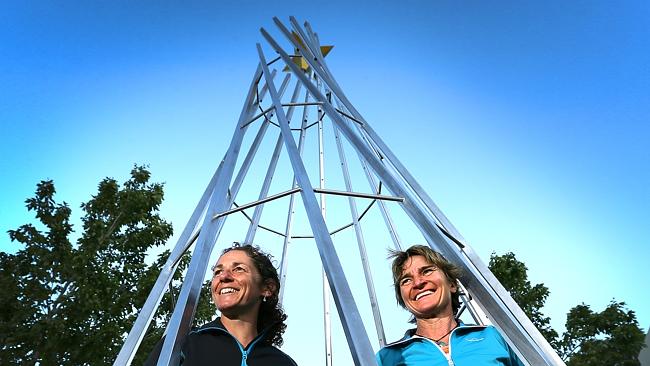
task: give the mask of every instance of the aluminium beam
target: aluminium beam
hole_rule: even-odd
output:
[[[143,306],[116,359],[113,366],[122,365],[129,365],[132,361],[136,351],[143,338],[150,323],[165,292],[167,287],[171,281],[177,265],[181,257],[195,241],[200,230],[189,241],[188,238],[196,227],[199,219],[204,212],[207,204],[221,175],[221,170],[226,157],[224,156],[195,209],[193,213],[166,262],[163,266],[154,286]],[[265,95],[266,91],[266,84],[260,94]],[[254,80],[258,80],[257,76]]]
[[[459,241],[464,243],[465,241],[463,237],[432,200],[426,193],[415,179],[389,148],[366,121],[347,98],[338,84],[332,76],[323,58],[319,57],[318,53],[313,51],[318,48],[311,43],[293,16],[289,18],[296,32],[301,36],[303,43],[307,48],[304,47],[292,37],[290,33],[276,17],[274,21],[285,35],[303,55],[308,63],[336,96],[356,120],[360,122],[361,127],[378,147],[383,154],[389,159],[396,169],[404,178],[409,185],[415,188],[416,195],[425,202],[426,206],[430,209],[436,219],[440,221],[441,225]]]
[[[213,175],[179,238],[177,242],[162,268],[160,273],[156,281],[126,338],[124,343],[115,360],[113,366],[129,365],[132,361],[166,290],[172,279],[177,266],[182,256],[196,239],[195,237],[190,240],[190,236],[195,229],[199,219],[203,213],[205,206],[213,191],[220,173],[223,164],[221,163]]]
[[[255,105],[254,100],[257,93],[257,83],[262,71],[262,65],[258,65],[245,102],[233,135],[230,146],[223,161],[223,167],[220,172],[214,192],[210,200],[200,235],[190,262],[186,276],[180,292],[178,300],[167,327],[166,335],[157,364],[159,366],[170,366],[178,364],[180,360],[179,354],[181,340],[188,332],[195,312],[202,281],[206,272],[210,255],[219,230],[219,222],[224,223],[225,217],[221,218],[218,223],[213,223],[212,218],[214,213],[222,211],[227,208],[229,196],[228,192],[239,150],[246,128],[240,128],[243,122],[249,118]]]
[[[208,204],[207,210],[192,258],[173,313],[166,329],[166,335],[158,361],[158,366],[170,366],[178,363],[180,343],[182,338],[189,330],[198,301],[203,277],[207,271],[208,261],[213,247],[225,222],[225,216],[213,223],[212,216],[230,206],[234,200],[245,176],[263,135],[267,124],[262,125],[232,185],[232,189],[228,188],[233,175],[235,165],[246,128],[242,126],[252,113],[260,98],[260,95],[264,96],[268,89],[268,85],[264,85],[261,92],[258,91],[258,82],[261,77],[261,66],[258,66],[237,124],[227,153],[222,162],[223,166],[217,179],[217,184]],[[288,75],[283,82],[284,87],[288,81]]]
[[[378,202],[381,214],[384,220],[384,222],[392,240],[396,251],[401,251],[402,249],[401,240],[397,231],[395,225],[389,212],[384,202],[380,200]],[[374,176],[368,167],[367,163],[365,161],[362,157],[360,153],[357,152],[357,155],[361,164],[363,172],[366,177],[371,188],[378,195],[380,187],[376,184]],[[355,126],[358,132],[359,126]],[[337,104],[341,103],[337,100],[336,100]],[[366,136],[361,135],[363,139]]]
[[[376,365],[374,353],[369,341],[359,312],[356,305],[342,267],[323,218],[305,168],[303,164],[286,118],[282,110],[279,96],[273,87],[273,82],[270,75],[261,46],[258,42],[257,49],[271,97],[275,106],[285,144],[298,184],[302,188],[301,193],[303,202],[322,262],[324,268],[327,273],[328,280],[333,291],[333,295],[353,359],[355,364],[365,366]],[[296,65],[289,60],[288,64]]]
[[[242,166],[232,184],[235,187],[240,187],[247,174],[249,168],[263,138],[271,121],[270,119],[273,114],[268,117],[265,116],[265,123],[261,124],[259,131],[251,145],[251,147],[247,153],[242,163]],[[283,80],[280,90],[280,96],[284,93],[289,82],[290,76],[288,73]],[[238,153],[241,146],[238,146],[236,149]],[[231,192],[231,193],[232,196],[237,196]],[[267,85],[264,86],[268,89]],[[238,142],[241,145],[241,141]]]
[[[252,207],[259,207],[259,205],[272,201],[278,198],[284,197],[298,192],[302,189],[298,188],[295,188],[290,190],[279,193],[274,195],[268,196],[253,202],[243,205],[237,207],[226,211],[214,214],[211,220],[215,220],[225,216],[227,216],[233,213],[239,212]]]
[[[450,242],[435,224],[435,218],[430,217],[432,209],[422,202],[421,196],[412,190],[412,186],[404,175],[396,176],[372,154],[368,146],[344,123],[336,110],[331,105],[323,104],[324,108],[329,117],[339,126],[346,137],[354,147],[360,151],[378,176],[382,177],[390,191],[398,195],[406,195],[407,200],[401,206],[421,231],[430,245],[440,250],[448,259],[460,265],[466,271],[468,279],[468,288],[472,289],[477,300],[502,330],[504,334],[524,360],[535,365],[562,365],[563,363],[521,310],[480,260],[473,253],[468,246],[465,250]],[[292,43],[301,51],[312,68],[329,86],[335,86],[323,72],[299,43],[293,40],[291,35],[278,20],[278,25]],[[263,30],[263,35],[276,51],[280,54],[296,76],[300,77],[297,68],[288,61],[287,54],[268,33]],[[301,79],[310,90],[316,99],[326,103],[326,98],[307,80]],[[337,96],[345,103],[343,94]],[[350,111],[354,107],[346,106]]]
[[[322,274],[323,316],[324,335],[325,357],[325,366],[332,366],[333,360],[332,334],[331,327],[331,306],[330,295],[331,291],[325,270],[323,268]],[[317,110],[318,140],[319,164],[319,188],[324,190],[325,186],[324,156],[323,145],[323,119],[324,115],[320,106]],[[323,219],[326,220],[326,195],[321,193],[320,196],[320,206]],[[316,80],[317,88],[320,89],[321,85],[320,80]]]
[[[301,48],[299,43],[293,37],[287,37],[300,51],[314,70],[342,101],[346,108],[361,122],[360,126],[397,172],[405,181],[405,186],[412,190],[416,197],[420,200],[419,213],[426,216],[430,214],[441,224],[442,230],[464,249],[463,256],[457,256],[471,268],[481,281],[481,288],[477,289],[469,283],[473,290],[478,292],[487,291],[476,296],[479,303],[483,303],[494,318],[501,318],[495,325],[505,328],[505,336],[515,343],[515,349],[526,354],[526,358],[534,360],[535,365],[541,359],[550,364],[563,365],[562,361],[538,330],[530,321],[523,312],[480,259],[466,243],[464,239],[456,229],[392,152],[348,100],[330,73],[322,57],[318,57],[319,52],[311,52],[318,49],[317,45],[311,45],[303,35],[303,41],[309,49]],[[294,17],[292,23],[299,34],[304,35]]]
[[[284,284],[286,280],[288,265],[288,253],[292,238],[293,220],[295,212],[294,209],[295,201],[295,197],[293,194],[290,198],[287,215],[281,260],[279,273],[280,279],[280,285],[279,302],[282,304],[284,292]],[[309,115],[309,109],[303,106],[303,110],[301,124],[298,141],[298,152],[301,157],[303,153],[306,135],[307,123]],[[292,188],[297,188],[297,183],[295,173],[292,182]],[[310,98],[309,91],[306,91],[304,100],[307,104]]]
[[[361,260],[367,287],[368,294],[380,348],[384,347],[386,343],[384,330],[374,284],[369,263],[362,229],[358,219],[358,213],[356,203],[353,197],[349,197],[348,200]],[[343,148],[337,127],[332,125],[335,137],[337,149],[346,188],[350,193],[353,189],[346,158],[345,152]]]
[[[261,200],[268,195],[268,192],[276,169],[282,146],[282,137],[279,133],[264,180],[259,195],[259,200]],[[258,228],[264,205],[260,205],[255,208],[244,242],[245,243],[253,243],[257,228]],[[291,99],[291,104],[287,112],[287,117],[289,121],[291,121],[296,103],[301,87],[301,83],[296,83]]]
[[[403,207],[407,213],[420,229],[430,245],[435,246],[445,243],[445,239],[440,233],[436,225],[432,225],[428,216],[428,212],[420,206],[420,202],[403,182],[397,180],[383,164],[383,162],[368,160],[377,174],[385,180],[389,189],[395,193],[397,189],[409,194],[409,200]],[[368,147],[360,144],[359,137],[351,133],[347,137],[355,147],[363,149]],[[446,253],[447,257],[453,260],[458,259],[466,264],[463,258],[456,252]],[[331,119],[337,124],[341,123],[339,117],[335,112],[329,113]],[[366,150],[363,158],[370,159],[375,158]],[[476,272],[475,268],[466,267],[465,269],[471,271],[476,277]],[[442,251],[443,253],[447,252],[452,246],[446,245]],[[317,99],[325,100],[324,96],[318,94],[314,94]],[[531,345],[524,342],[520,345],[523,349]],[[498,298],[495,293],[490,294],[491,299]],[[511,324],[515,331],[520,324]],[[300,46],[295,41],[296,48]],[[314,69],[317,65],[311,64]],[[282,51],[277,50],[282,56]],[[510,332],[506,331],[506,336]],[[268,41],[273,43],[273,40]],[[311,59],[307,58],[308,62]],[[325,106],[326,111],[328,106]],[[487,287],[483,286],[484,290]],[[531,357],[536,357],[531,354]]]
[[[331,189],[319,188],[313,188],[315,193],[319,193],[335,195],[350,197],[363,198],[373,199],[377,200],[386,201],[403,202],[405,198],[401,197],[389,196],[388,195],[372,194],[350,191],[344,191]]]

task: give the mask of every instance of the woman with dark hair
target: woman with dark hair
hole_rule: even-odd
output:
[[[503,365],[518,366],[523,364],[496,329],[492,326],[465,325],[455,317],[460,306],[458,281],[461,275],[461,270],[438,253],[427,246],[415,245],[404,251],[395,251],[391,253],[395,294],[398,304],[407,309],[413,316],[417,328],[407,331],[402,339],[387,345],[378,352],[377,361],[380,366],[454,365],[458,366],[495,365]]]
[[[279,366],[297,366],[294,361],[276,347],[283,343],[282,336],[286,328],[286,316],[278,303],[280,284],[278,274],[271,261],[271,257],[256,246],[236,244],[232,247],[225,249],[212,270],[211,294],[216,307],[221,313],[220,317],[189,333],[184,339],[181,350],[181,365],[186,366],[212,365],[229,366],[264,366],[268,365]],[[157,361],[162,345],[162,340],[144,365],[154,365]]]

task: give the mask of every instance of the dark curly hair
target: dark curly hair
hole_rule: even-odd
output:
[[[283,344],[283,335],[287,326],[285,322],[287,316],[279,303],[279,297],[280,283],[278,273],[272,262],[272,255],[265,253],[257,246],[246,244],[234,243],[232,247],[223,250],[222,255],[234,250],[245,252],[252,261],[255,267],[262,277],[262,281],[265,285],[271,281],[274,285],[274,290],[271,296],[266,297],[265,301],[261,302],[258,315],[257,327],[258,333],[266,331],[266,335],[261,342],[279,347]]]

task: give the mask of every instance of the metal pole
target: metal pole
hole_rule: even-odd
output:
[[[356,236],[361,260],[363,268],[370,302],[380,347],[385,346],[386,342],[381,315],[376,296],[375,289],[369,264],[366,249],[365,242],[361,226],[358,220],[357,206],[353,197],[349,197],[348,199]],[[352,192],[352,185],[346,158],[337,127],[332,125],[334,133],[342,171],[344,178],[346,189]]]
[[[338,126],[353,146],[363,153],[364,158],[369,162],[376,174],[384,179],[388,187],[394,194],[406,195],[407,200],[401,205],[421,231],[430,245],[441,251],[448,259],[460,265],[467,272],[468,288],[473,289],[475,297],[495,322],[504,332],[504,336],[514,347],[515,351],[522,355],[524,360],[533,364],[563,365],[562,362],[543,337],[499,283],[469,247],[459,248],[455,243],[451,243],[430,218],[430,210],[422,202],[419,197],[406,186],[404,181],[396,178],[376,159],[357,135],[351,130],[332,106],[325,103],[323,107],[328,115]],[[290,62],[287,54],[267,33],[263,32],[266,39],[281,56],[296,75],[297,67]],[[317,100],[326,102],[325,97],[307,80],[301,79]],[[299,43],[294,41],[284,26],[277,21],[282,31],[304,55],[309,55]],[[317,74],[319,72],[318,66],[308,57],[304,57]],[[349,105],[348,110],[353,110]]]
[[[329,189],[318,188],[314,188],[314,191],[317,193],[336,195],[350,197],[362,198],[366,198],[375,200],[386,201],[403,202],[405,198],[400,197],[384,195],[370,194],[359,192],[354,192],[337,190]]]
[[[257,152],[260,144],[267,130],[274,112],[271,112],[267,119],[265,117],[265,122],[260,125],[259,131],[251,145],[251,147],[247,153],[242,163],[242,166],[239,171],[232,184],[233,187],[240,187]],[[283,80],[280,90],[280,94],[282,95],[286,89],[290,78],[288,73]],[[231,189],[230,195],[236,196]],[[235,150],[239,152],[240,145]],[[261,94],[263,97],[264,93]],[[228,207],[230,207],[229,203]]]
[[[326,366],[332,366],[332,341],[330,303],[330,297],[331,291],[328,282],[327,275],[324,269],[322,271],[323,305],[324,337]],[[320,107],[317,109],[318,123],[319,175],[319,188],[324,189],[325,185],[324,159],[323,140],[323,113]],[[322,193],[320,195],[320,202],[321,212],[323,219],[326,223],[326,195]],[[320,82],[316,79],[317,88],[320,89]]]
[[[214,220],[232,214],[232,213],[239,212],[251,207],[258,207],[263,204],[270,201],[289,195],[299,192],[301,188],[295,188],[290,190],[273,195],[265,197],[256,201],[243,205],[239,206],[239,207],[215,214],[212,218]]]
[[[362,321],[332,241],[322,216],[306,171],[299,154],[288,123],[280,106],[280,100],[277,94],[273,89],[273,84],[265,62],[265,58],[260,45],[257,44],[258,52],[272,99],[276,109],[286,147],[298,184],[302,188],[301,193],[302,198],[312,231],[331,287],[351,353],[354,362],[358,365],[376,365],[376,360]],[[295,74],[304,77],[304,75],[296,74],[295,66],[285,53],[285,63],[291,67]],[[271,38],[265,30],[260,30],[267,39]]]
[[[216,222],[212,223],[212,216],[216,213],[225,210],[229,204],[228,193],[229,183],[232,177],[235,163],[238,155],[240,146],[246,129],[239,128],[243,122],[248,119],[254,109],[257,82],[262,71],[262,65],[259,64],[252,82],[238,122],[236,126],[230,146],[223,161],[223,167],[220,172],[214,192],[211,197],[198,240],[174,311],[168,325],[165,340],[158,361],[157,366],[169,366],[178,364],[181,339],[187,334],[196,308],[202,281],[205,275],[213,244],[226,217],[221,218]]]
[[[129,365],[132,361],[139,346],[166,290],[167,286],[171,283],[172,278],[178,263],[183,255],[194,240],[189,240],[190,236],[195,228],[202,214],[206,204],[213,191],[223,165],[224,164],[220,164],[212,177],[172,251],[162,268],[160,273],[154,285],[136,319],[128,335],[113,364],[114,366]]]
[[[367,133],[369,137],[378,147],[409,185],[414,188],[415,194],[424,201],[425,205],[445,229],[460,242],[464,244],[465,240],[455,227],[451,223],[405,167],[401,163],[386,144],[380,138],[347,98],[338,84],[332,76],[322,57],[318,57],[317,53],[312,50],[317,49],[309,41],[294,17],[290,17],[290,21],[294,26],[294,30],[298,32],[307,48],[303,47],[292,37],[288,37],[291,42],[299,49],[316,74],[318,74],[342,103],[361,124],[361,128]],[[289,35],[288,31],[276,16],[274,21],[287,37]]]
[[[281,283],[279,297],[279,302],[282,303],[288,266],[288,251],[291,240],[293,221],[295,198],[294,194],[290,198],[286,223],[285,232],[282,255],[279,275]],[[307,106],[303,106],[303,111],[299,136],[298,152],[301,157],[304,149],[304,145],[306,134],[306,127],[309,115]],[[292,184],[292,188],[297,187],[297,181],[295,175],[294,176]],[[306,104],[309,99],[309,92],[306,90],[304,99]]]
[[[269,188],[277,165],[282,146],[282,137],[279,133],[272,156],[259,196],[259,200],[261,200],[268,195]],[[264,205],[260,205],[255,208],[244,242],[245,243],[253,243],[254,238],[259,224]],[[300,91],[301,84],[297,82],[291,99],[292,103],[288,110],[287,115],[288,120],[290,121],[292,117],[296,100]]]
[[[378,202],[380,210],[386,226],[394,245],[395,250],[401,251],[402,249],[401,240],[397,231],[394,223],[388,209],[383,201],[379,200]],[[357,155],[361,164],[362,168],[370,186],[376,194],[379,194],[379,186],[376,184],[374,176],[368,167],[368,165],[364,159],[363,159],[361,154],[357,152]],[[340,106],[340,102],[336,99],[337,105]],[[355,125],[355,127],[358,131],[359,127]],[[364,135],[360,136],[365,139]]]
[[[408,186],[422,203],[425,209],[420,208],[420,214],[432,214],[442,227],[464,250],[465,257],[460,258],[479,275],[482,285],[478,292],[487,291],[489,300],[480,295],[484,302],[489,302],[487,309],[497,313],[492,317],[498,317],[503,320],[494,324],[499,327],[506,323],[505,337],[515,344],[516,352],[526,353],[524,359],[528,358],[533,363],[537,363],[540,357],[550,364],[563,365],[562,361],[548,343],[479,258],[467,244],[462,236],[441,211],[383,141],[374,131],[347,99],[331,75],[322,57],[318,58],[312,51],[313,59],[308,52],[302,54],[313,69],[332,89],[361,124],[360,128],[363,130],[392,165],[398,174],[402,176]],[[300,47],[294,40],[290,39],[296,47]],[[303,40],[308,46],[309,44],[304,36]],[[301,47],[300,52],[305,52]],[[276,18],[276,24],[280,22]],[[311,49],[316,49],[312,45]]]
[[[459,297],[464,304],[466,308],[470,313],[475,323],[483,325],[487,324],[491,324],[485,313],[483,312],[481,308],[476,305],[463,284],[459,282],[459,291],[463,294]]]

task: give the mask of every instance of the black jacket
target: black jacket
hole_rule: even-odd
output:
[[[186,366],[286,366],[298,366],[295,362],[287,355],[275,347],[263,342],[266,333],[262,331],[245,349],[225,328],[218,317],[217,319],[189,333],[183,341],[181,349],[181,365]],[[161,351],[164,338],[158,343],[145,362],[145,366],[155,366]]]

